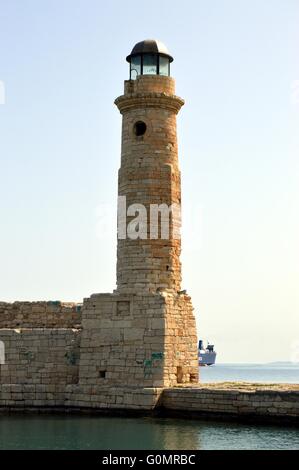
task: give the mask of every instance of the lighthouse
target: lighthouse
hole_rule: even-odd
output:
[[[86,394],[101,396],[104,404],[115,408],[136,405],[136,395],[145,407],[154,407],[163,388],[198,382],[198,355],[195,317],[190,297],[181,286],[181,239],[180,235],[181,183],[177,137],[177,116],[185,100],[175,95],[175,81],[170,75],[173,58],[164,44],[156,40],[145,40],[136,44],[126,59],[129,65],[129,77],[124,83],[124,93],[114,100],[122,118],[120,167],[118,177],[117,286],[113,293],[95,294],[84,300],[82,311],[82,330],[80,350],[79,387]]]
[[[177,114],[185,101],[175,95],[175,81],[170,75],[170,66],[173,59],[164,45],[157,40],[146,40],[136,44],[128,57],[130,78],[125,84],[124,94],[116,99],[115,103],[122,115],[122,129],[121,162],[118,179],[119,210],[118,219],[119,227],[118,234],[124,235],[124,221],[127,227],[127,233],[125,238],[118,237],[117,266],[117,287],[119,291],[135,291],[140,289],[147,292],[154,292],[158,289],[169,289],[176,292],[181,290],[181,266],[180,262],[181,244],[179,229],[180,223],[181,187],[178,160],[177,129],[176,122]],[[137,237],[134,236],[134,216],[137,216],[136,227]],[[134,207],[138,210],[138,203],[140,210],[134,214]],[[126,201],[127,217],[125,213],[125,203]]]

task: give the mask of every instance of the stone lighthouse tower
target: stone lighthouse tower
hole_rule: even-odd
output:
[[[155,292],[159,289],[169,289],[177,293],[181,288],[181,273],[180,258],[181,244],[179,231],[181,195],[177,140],[176,115],[185,101],[175,95],[175,81],[170,76],[170,64],[173,60],[163,43],[153,40],[147,40],[136,44],[127,60],[130,64],[130,80],[126,81],[124,94],[114,101],[123,115],[121,165],[119,172],[119,230],[117,268],[117,286],[119,291],[134,292],[138,289],[149,292]],[[137,204],[142,205],[136,221],[141,219],[141,223],[137,224],[138,234],[134,228],[132,218],[134,211],[139,212]],[[126,216],[124,201],[126,201],[126,208],[133,208]],[[125,224],[129,230],[125,234]],[[132,225],[130,233],[130,220]]]
[[[148,406],[152,406],[158,395],[157,390],[183,383],[198,383],[198,360],[196,326],[190,297],[181,288],[181,273],[180,254],[181,250],[180,227],[181,188],[178,155],[176,117],[184,101],[175,94],[175,81],[170,75],[170,66],[173,59],[164,45],[157,40],[145,40],[135,45],[128,59],[131,78],[124,83],[124,94],[114,100],[122,116],[121,158],[118,181],[117,289],[111,294],[95,294],[84,300],[83,311],[79,385],[84,388],[84,393],[102,394],[108,389],[105,402],[112,400],[111,407],[135,405],[134,398],[141,390],[148,395]]]

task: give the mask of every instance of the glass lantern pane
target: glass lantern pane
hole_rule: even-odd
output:
[[[144,54],[143,57],[143,74],[157,74],[157,57],[156,55],[148,54]]]
[[[168,76],[169,74],[169,59],[166,57],[160,56],[159,59],[159,74],[162,75]]]
[[[140,75],[141,73],[141,56],[135,56],[131,58],[131,69],[130,67],[131,75],[131,79],[136,79],[137,75]]]

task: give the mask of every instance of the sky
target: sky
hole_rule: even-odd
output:
[[[196,314],[199,336],[215,343],[219,362],[261,362],[299,360],[299,162],[299,60],[299,0],[216,0],[209,2],[202,0],[153,0],[149,2],[111,0],[107,2],[96,0],[0,0],[0,300],[57,300],[78,302],[96,292],[110,292],[115,288],[117,172],[120,164],[121,116],[112,101],[123,92],[123,81],[128,79],[128,65],[125,60],[135,43],[147,38],[157,38],[164,42],[174,57],[171,74],[176,80],[176,92],[187,101],[178,118],[179,156],[182,175],[183,231],[183,287],[191,294]]]

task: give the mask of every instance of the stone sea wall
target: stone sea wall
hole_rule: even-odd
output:
[[[253,418],[254,420],[269,421],[273,420],[278,421],[291,421],[299,423],[299,385],[275,384],[277,385],[249,384],[236,383],[234,384],[226,383],[228,384],[205,384],[195,387],[183,387],[164,389],[162,397],[162,405],[166,412],[171,412],[192,417],[227,418],[233,417],[238,418]]]
[[[187,386],[164,389],[142,388],[132,388],[124,386],[113,387],[97,386],[90,387],[87,395],[85,386],[70,384],[66,385],[34,384],[1,384],[0,389],[0,411],[17,410],[26,409],[35,410],[52,409],[56,410],[97,413],[106,412],[113,414],[121,412],[157,413],[161,416],[176,416],[193,419],[200,418],[209,419],[236,420],[258,422],[272,422],[278,424],[299,424],[299,386],[290,387],[283,384],[277,385],[275,389],[265,387],[255,389],[250,391],[228,386],[223,389],[221,384],[215,384],[214,388],[207,385],[196,387]]]
[[[192,346],[196,344],[195,323],[190,298],[184,293],[165,292],[152,294],[96,294],[84,300],[83,305],[57,302],[31,302],[0,303],[0,410],[5,411],[12,409],[59,409],[64,410],[125,412],[130,410],[181,415],[188,417],[235,418],[283,422],[299,422],[299,385],[264,385],[237,383],[197,384],[197,351]]]
[[[0,407],[31,407],[68,406],[92,408],[114,408],[151,409],[157,405],[161,389],[181,383],[197,383],[198,375],[195,321],[190,297],[183,293],[161,292],[140,294],[95,294],[84,300],[83,305],[69,304],[58,302],[30,302],[0,303],[0,340],[4,353],[0,365]]]

